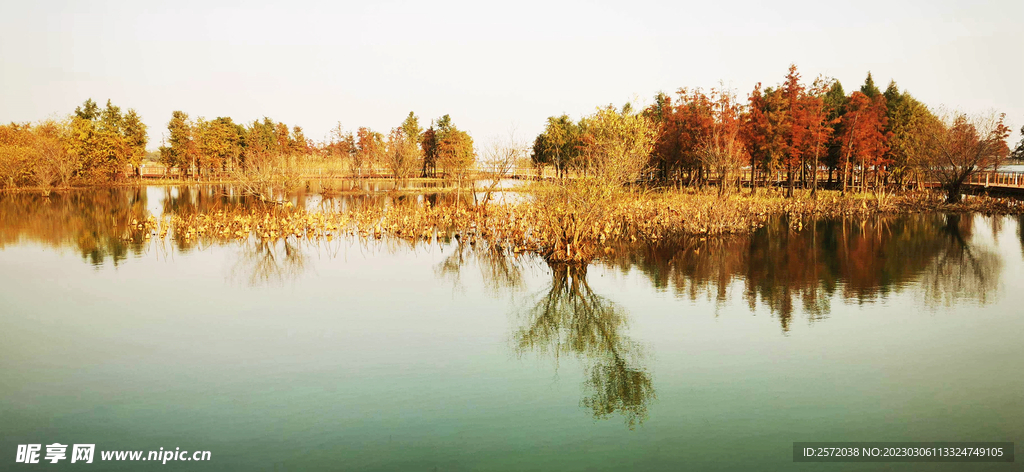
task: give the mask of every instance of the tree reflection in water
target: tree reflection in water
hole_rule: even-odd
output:
[[[1019,240],[1020,240],[1022,251],[1024,251],[1024,215],[1019,215],[1016,217],[1017,225],[1017,235]]]
[[[252,239],[242,243],[239,253],[238,259],[231,270],[232,276],[245,279],[250,286],[270,285],[296,279],[307,269],[307,257],[300,243],[292,237],[278,240]]]
[[[640,346],[623,335],[628,315],[620,306],[593,291],[586,280],[587,266],[556,264],[550,266],[552,278],[551,284],[534,305],[520,313],[521,323],[512,336],[519,354],[531,351],[546,353],[559,358],[564,355],[573,355],[588,364],[585,385],[591,392],[580,404],[591,409],[596,418],[604,418],[617,412],[623,415],[628,426],[632,428],[647,419],[647,405],[655,396],[650,373],[641,365],[644,357]]]
[[[753,309],[763,306],[779,319],[783,331],[788,331],[794,315],[802,310],[812,322],[828,317],[837,295],[842,302],[868,303],[907,289],[924,293],[928,305],[952,304],[965,299],[984,303],[997,292],[1002,257],[986,245],[974,242],[974,224],[988,221],[997,235],[1004,224],[1015,224],[1024,250],[1024,218],[929,214],[796,221],[780,218],[748,235],[708,239],[697,236],[613,246],[601,263],[627,271],[637,268],[656,288],[674,291],[678,296],[693,299],[706,297],[720,307],[732,299],[743,299]],[[28,240],[58,248],[72,247],[88,262],[98,266],[111,259],[115,265],[150,248],[150,240],[158,239],[157,254],[165,250],[163,233],[152,239],[144,223],[152,218],[146,193],[159,195],[161,231],[166,231],[163,218],[251,209],[257,212],[266,206],[228,186],[199,185],[156,188],[125,187],[54,192],[48,197],[24,192],[0,194],[0,248]],[[490,247],[483,241],[462,241],[437,272],[458,282],[458,266],[477,259],[492,293],[521,289],[522,275],[512,262],[516,257]],[[251,269],[250,281],[270,281],[299,273],[305,266],[297,241],[275,243],[245,242],[238,265]],[[296,208],[319,204],[326,212],[406,204],[452,204],[465,196],[449,194],[406,195],[402,194],[340,195],[313,202],[307,194],[288,195]],[[186,252],[212,244],[236,244],[173,233],[168,234],[174,250]],[[442,245],[451,242],[443,232],[437,235]]]
[[[602,262],[625,271],[637,267],[657,288],[674,290],[678,296],[693,299],[707,297],[722,305],[730,299],[729,291],[738,283],[751,310],[763,305],[779,319],[783,331],[788,331],[799,302],[810,321],[822,320],[829,315],[834,297],[838,294],[843,301],[860,304],[872,302],[912,286],[923,292],[928,303],[944,302],[948,304],[967,299],[983,303],[997,291],[1002,260],[991,248],[972,243],[974,216],[922,214],[864,219],[836,219],[801,222],[802,229],[795,230],[793,222],[783,219],[747,235],[713,239],[690,237],[644,246],[619,247]]]
[[[928,263],[921,281],[926,301],[932,304],[941,302],[947,306],[964,299],[971,299],[981,303],[986,303],[989,297],[998,290],[998,274],[1002,267],[1002,261],[997,253],[987,248],[970,244],[973,218],[959,215],[947,215],[939,237],[939,244],[943,246]]]
[[[456,288],[462,289],[462,269],[472,262],[479,267],[484,285],[492,297],[521,290],[524,285],[524,280],[521,256],[509,253],[500,246],[474,242],[473,244],[452,244],[451,253],[434,269],[437,275],[450,280]]]
[[[0,193],[0,249],[27,240],[44,244],[56,248],[74,247],[84,260],[95,266],[100,266],[109,258],[115,266],[125,260],[130,254],[139,255],[144,251],[148,242],[148,231],[138,224],[148,218],[146,192],[139,188],[98,188],[87,192],[75,191],[55,191],[46,197],[36,193]]]
[[[650,373],[642,365],[644,358],[641,347],[623,335],[628,315],[623,308],[593,291],[587,282],[587,265],[548,264],[552,282],[532,303],[512,313],[517,321],[512,337],[516,352],[521,355],[532,352],[554,356],[556,363],[565,355],[573,356],[585,364],[585,388],[590,393],[581,400],[581,405],[591,410],[596,418],[606,418],[615,413],[621,413],[630,429],[647,419],[647,405],[655,396]],[[502,247],[478,243],[460,242],[452,245],[452,251],[435,269],[437,274],[451,280],[458,287],[466,267],[477,266],[484,285],[495,296],[520,291],[524,285],[524,271],[527,266],[540,262],[540,258],[511,254]]]
[[[905,290],[923,295],[926,305],[952,305],[968,300],[986,304],[998,291],[1002,256],[974,236],[974,224],[988,221],[997,235],[1002,224],[1015,225],[1024,249],[1024,217],[995,221],[972,215],[929,214],[801,221],[779,219],[748,235],[707,239],[698,236],[608,248],[609,255],[596,263],[627,271],[638,270],[658,289],[670,290],[687,299],[708,298],[720,306],[738,298],[754,309],[763,305],[778,319],[784,332],[789,330],[795,313],[802,309],[811,322],[829,317],[834,301],[865,304]],[[513,336],[517,353],[537,352],[579,358],[586,366],[586,394],[581,403],[599,417],[621,413],[630,427],[643,421],[654,392],[641,348],[624,335],[627,315],[622,308],[593,291],[586,281],[586,266],[550,266],[551,284],[518,314]],[[150,219],[145,188],[111,188],[51,193],[49,197],[28,193],[0,193],[0,249],[28,241],[59,248],[72,247],[88,262],[98,266],[111,259],[115,265],[150,248],[149,234],[142,222]],[[487,290],[497,295],[524,289],[524,266],[537,257],[512,255],[505,249],[476,239],[455,241],[440,231],[436,240],[360,239],[367,250],[412,251],[435,243],[451,251],[435,269],[438,276],[452,279],[459,286],[463,267],[478,265]],[[294,236],[265,240],[257,238],[227,242],[173,234],[173,246],[183,252],[212,245],[239,245],[239,257],[231,272],[254,286],[293,279],[310,268],[307,253],[321,244]],[[160,208],[167,215],[203,214],[257,205],[252,201],[220,187],[166,189]],[[339,196],[325,205],[334,209],[413,203],[447,204],[450,197],[442,194],[417,196]]]

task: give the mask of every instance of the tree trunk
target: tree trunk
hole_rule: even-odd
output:
[[[860,170],[860,179],[861,193],[866,192],[866,164],[862,163]]]
[[[849,160],[844,164],[844,168],[841,176],[842,180],[842,186],[841,195],[845,195],[847,191],[847,184],[849,177]]]
[[[961,200],[961,188],[964,177],[947,185],[947,203],[952,204],[959,203]]]
[[[813,166],[811,172],[813,173],[812,178],[812,184],[811,193],[812,197],[816,197],[816,193],[818,185],[818,157],[817,150],[814,157]]]
[[[787,165],[787,189],[786,198],[793,198],[794,184],[794,177],[792,167],[789,165]]]

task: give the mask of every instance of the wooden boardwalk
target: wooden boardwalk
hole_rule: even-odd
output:
[[[972,175],[964,184],[971,189],[977,191],[990,191],[1017,194],[1024,194],[1024,173],[1016,172],[983,172]]]

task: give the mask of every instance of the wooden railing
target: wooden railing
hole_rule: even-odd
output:
[[[965,183],[972,185],[986,187],[1015,188],[1024,188],[1024,173],[1016,172],[997,172],[990,171],[972,174]]]

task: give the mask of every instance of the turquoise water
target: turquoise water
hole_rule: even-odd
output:
[[[515,257],[466,245],[353,240],[182,244],[173,240],[124,242],[121,220],[163,212],[185,212],[245,202],[153,186],[139,191],[107,190],[50,197],[0,196],[0,450],[8,455],[0,469],[197,470],[1014,470],[1014,464],[793,464],[793,441],[1016,441],[1024,440],[1024,275],[1022,220],[1012,217],[928,215],[805,223],[800,231],[781,220],[752,235],[720,240],[681,240],[650,247],[623,248],[584,269],[552,266],[532,256]],[[95,460],[94,464],[13,464],[17,444],[95,443],[97,450],[211,450],[210,462],[123,462]]]

